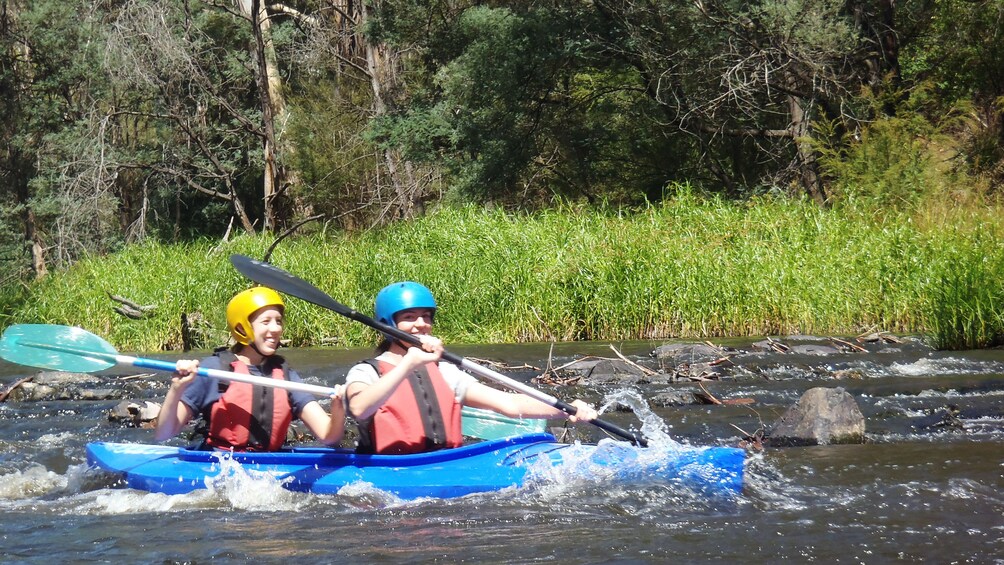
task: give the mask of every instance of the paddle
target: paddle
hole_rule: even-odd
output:
[[[173,373],[176,365],[171,362],[120,355],[111,344],[100,337],[79,327],[37,324],[21,324],[8,327],[0,338],[0,358],[17,364],[45,369],[87,373],[105,370],[118,364]],[[200,367],[196,373],[201,376],[287,390],[304,392],[320,396],[329,396],[335,393],[335,389],[301,382],[294,382]]]
[[[17,364],[45,369],[87,373],[105,370],[119,364],[174,373],[175,365],[169,362],[119,355],[113,346],[98,336],[80,328],[59,325],[25,324],[10,326],[0,338],[0,358]],[[482,439],[493,439],[543,431],[543,421],[514,419],[491,412],[465,407],[462,412],[463,430],[465,435]],[[210,369],[199,368],[198,375],[255,385],[304,392],[324,397],[337,393],[335,388]]]
[[[418,337],[377,321],[354,310],[340,303],[310,283],[270,264],[255,260],[243,255],[235,254],[230,257],[231,264],[245,277],[262,285],[333,311],[343,316],[366,325],[392,338],[418,346],[422,345]],[[572,405],[453,353],[447,351],[442,354],[443,359],[469,372],[495,381],[572,415],[578,410]],[[638,434],[633,433],[600,419],[594,419],[591,423],[606,431],[642,446],[647,446],[646,440]]]

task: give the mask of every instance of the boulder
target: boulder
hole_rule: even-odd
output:
[[[659,407],[667,407],[693,405],[699,403],[693,390],[673,390],[671,391],[666,391],[655,394],[650,397],[649,401],[652,406]]]
[[[161,407],[161,405],[150,401],[139,401],[123,400],[108,412],[108,420],[123,422],[129,425],[138,426],[145,422],[150,422],[158,418]]]
[[[801,345],[794,345],[790,347],[788,352],[793,354],[814,355],[820,356],[836,354],[840,352],[837,348],[825,345],[811,344],[805,344]]]
[[[820,445],[844,443],[860,443],[864,442],[865,426],[864,417],[853,397],[842,388],[828,388],[818,387],[809,390],[775,422],[767,434],[770,445]]]
[[[650,354],[664,364],[677,365],[683,363],[690,364],[714,360],[722,357],[726,354],[722,349],[705,344],[682,343],[668,344],[659,346]]]
[[[564,367],[566,371],[573,372],[581,376],[584,381],[582,384],[594,385],[607,384],[617,384],[626,385],[647,383],[649,380],[643,370],[636,365],[617,359],[593,359],[577,361]]]

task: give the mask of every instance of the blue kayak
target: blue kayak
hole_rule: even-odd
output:
[[[548,473],[597,480],[604,477],[614,481],[635,483],[674,482],[716,494],[738,494],[742,488],[745,451],[736,448],[718,447],[638,448],[624,442],[604,441],[597,445],[575,445],[556,442],[554,436],[546,433],[534,433],[467,445],[459,448],[412,455],[361,455],[347,449],[313,448],[293,448],[271,453],[197,451],[160,445],[95,442],[87,445],[87,460],[90,465],[122,475],[128,487],[157,493],[180,494],[208,487],[222,471],[221,458],[231,458],[249,472],[262,472],[277,479],[289,490],[322,494],[335,494],[347,484],[366,483],[404,499],[427,497],[446,498],[523,486],[537,480],[545,481]]]

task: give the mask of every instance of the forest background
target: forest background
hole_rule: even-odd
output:
[[[211,347],[226,339],[222,303],[247,284],[226,263],[230,252],[266,257],[364,312],[382,285],[408,277],[430,285],[445,306],[438,328],[449,341],[481,342],[586,339],[638,339],[885,330],[928,334],[940,348],[986,347],[1004,343],[1004,143],[1004,0],[504,1],[0,0],[0,180],[0,327],[19,322],[79,324],[124,347],[144,350]],[[289,335],[294,345],[373,343],[373,331],[293,302]]]

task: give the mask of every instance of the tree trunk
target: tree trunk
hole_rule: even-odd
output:
[[[805,110],[805,101],[795,96],[788,96],[788,104],[791,121],[790,126],[791,133],[795,143],[797,152],[797,163],[799,168],[800,180],[803,188],[819,206],[825,206],[827,198],[819,174],[818,164],[815,153],[810,142],[811,136],[810,121],[807,117]]]
[[[874,4],[877,14],[868,8],[873,4],[857,0],[850,0],[847,6],[852,15],[856,26],[862,35],[870,40],[873,46],[864,62],[867,68],[868,82],[872,87],[878,87],[888,76],[895,87],[899,86],[901,79],[899,60],[899,40],[895,21],[896,11],[896,0],[879,0]]]
[[[276,229],[280,215],[277,200],[283,180],[283,173],[277,162],[277,147],[275,129],[275,117],[285,111],[285,103],[281,93],[281,80],[277,68],[274,47],[271,40],[270,23],[265,6],[260,0],[239,0],[240,12],[251,22],[254,40],[251,50],[253,58],[256,64],[255,71],[262,114],[263,148],[263,159],[264,163],[262,193],[264,206],[263,229],[270,231]]]
[[[24,225],[24,231],[25,243],[30,247],[31,267],[35,279],[41,279],[47,275],[47,266],[45,256],[45,249],[40,235],[38,232],[36,218],[34,211],[28,203],[29,193],[26,181],[20,183],[20,185],[17,190],[18,203],[24,206],[24,212],[22,216]]]
[[[43,242],[37,228],[37,222],[34,210],[30,203],[31,191],[28,185],[28,180],[35,175],[34,160],[10,143],[10,137],[16,125],[9,124],[12,130],[3,130],[2,169],[11,175],[16,204],[22,206],[24,211],[21,215],[24,229],[24,242],[29,248],[32,271],[36,280],[47,276],[47,267]],[[32,62],[33,54],[27,43],[21,40],[12,41],[12,35],[20,33],[16,26],[21,6],[17,3],[2,1],[0,5],[0,32],[13,51],[11,60],[21,62],[5,70],[12,75],[7,86],[13,86],[12,92],[4,91],[5,103],[10,104],[9,112],[25,111],[20,107],[27,98],[26,93],[32,89],[34,78]]]
[[[422,211],[420,192],[414,177],[411,163],[401,159],[400,153],[392,149],[385,149],[383,155],[389,178],[394,190],[399,218],[411,218]],[[393,56],[387,56],[385,44],[372,44],[368,40],[365,44],[366,54],[367,70],[370,77],[374,100],[374,114],[379,117],[387,112],[387,107],[383,93],[394,86],[396,82],[396,62]],[[359,28],[365,28],[369,9],[365,4],[360,7]]]
[[[47,276],[47,271],[44,250],[41,239],[37,231],[34,212],[29,208],[27,213],[26,228],[26,240],[31,244],[31,256],[32,270],[36,280]]]

